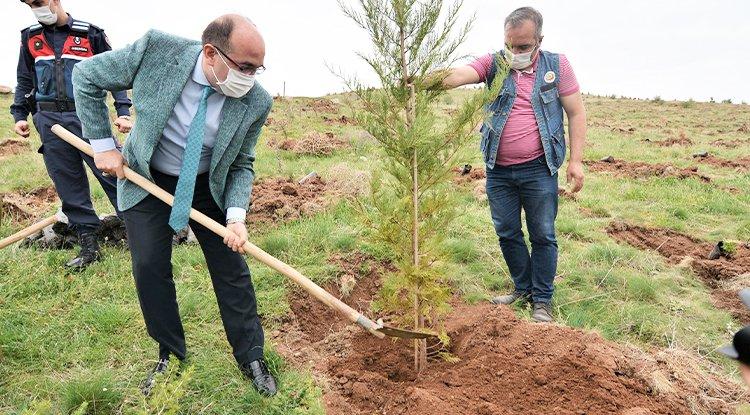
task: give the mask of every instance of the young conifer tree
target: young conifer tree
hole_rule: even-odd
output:
[[[384,154],[382,170],[373,173],[372,194],[366,209],[366,218],[373,231],[373,239],[387,244],[392,250],[397,270],[385,278],[379,301],[384,309],[410,321],[416,330],[439,327],[439,316],[447,311],[450,292],[445,273],[442,248],[446,232],[458,214],[450,181],[451,169],[465,153],[468,143],[476,139],[475,127],[487,117],[483,108],[497,96],[508,70],[507,65],[497,57],[498,73],[491,87],[470,94],[449,117],[441,116],[438,107],[446,93],[441,84],[448,74],[447,68],[457,60],[456,52],[469,32],[473,19],[457,28],[463,0],[459,0],[445,8],[443,0],[358,0],[356,6],[350,6],[340,0],[339,4],[346,15],[368,33],[375,52],[369,55],[360,54],[381,82],[378,88],[367,87],[356,81],[347,81],[358,100],[356,117],[359,124],[378,141]],[[421,371],[426,365],[425,341],[415,341],[414,369]]]

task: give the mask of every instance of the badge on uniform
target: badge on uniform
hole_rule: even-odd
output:
[[[549,71],[545,73],[544,78],[544,79],[546,83],[553,83],[556,79],[556,74],[553,72],[555,71]]]
[[[80,45],[81,44],[81,40],[80,37],[76,36],[75,38],[74,36],[74,42],[76,45]]]
[[[43,45],[41,41],[39,40],[35,40],[34,45],[34,49],[37,50],[41,50],[43,47]]]

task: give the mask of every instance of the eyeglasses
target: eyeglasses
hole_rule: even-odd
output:
[[[237,67],[239,71],[247,75],[258,75],[263,73],[267,69],[262,65],[257,67],[253,65],[240,65],[237,63],[224,52],[220,49],[214,45],[212,45],[216,50],[233,64],[233,65]]]
[[[506,49],[511,51],[514,53],[526,53],[532,51],[536,48],[537,44],[532,44],[514,45],[506,44]]]

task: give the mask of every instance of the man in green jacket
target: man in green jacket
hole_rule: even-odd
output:
[[[77,111],[83,125],[84,138],[89,139],[95,151],[94,159],[98,168],[118,177],[118,205],[124,216],[132,258],[132,269],[148,334],[159,344],[159,360],[142,389],[147,395],[154,383],[154,374],[165,371],[170,353],[183,360],[186,354],[185,338],[178,310],[171,263],[172,234],[186,227],[191,206],[217,221],[226,221],[231,235],[223,240],[201,225],[190,222],[206,259],[227,337],[241,371],[264,396],[276,394],[276,384],[263,359],[264,334],[257,313],[256,298],[242,247],[247,238],[245,220],[254,174],[255,145],[272,105],[272,98],[254,79],[264,68],[265,44],[255,25],[246,17],[225,14],[206,26],[200,43],[153,30],[123,49],[102,54],[76,65],[73,75]],[[109,125],[105,102],[105,91],[130,89],[138,117],[121,153],[116,148]],[[176,196],[171,208],[124,178],[124,164]]]

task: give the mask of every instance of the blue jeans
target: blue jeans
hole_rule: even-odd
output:
[[[558,174],[551,175],[543,156],[534,160],[520,164],[505,167],[496,165],[494,169],[486,169],[487,179],[486,188],[492,219],[502,252],[508,267],[517,292],[531,296],[534,302],[550,303],[553,295],[557,263],[558,250],[554,224],[558,208]],[[521,211],[522,207],[525,213],[531,248],[531,255],[524,240],[521,224]]]

